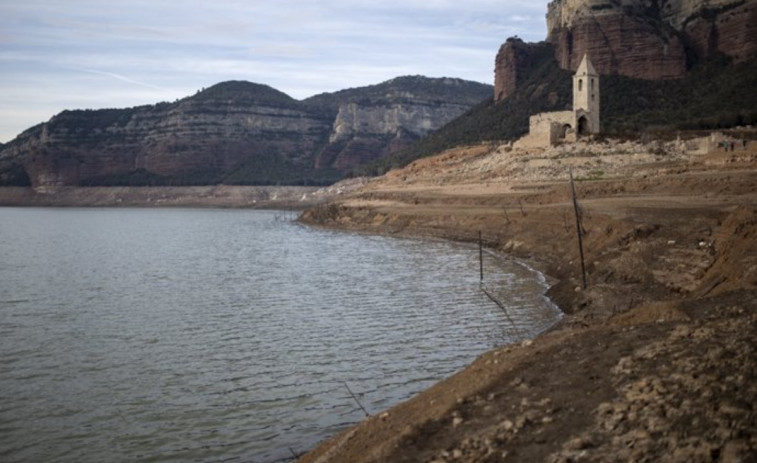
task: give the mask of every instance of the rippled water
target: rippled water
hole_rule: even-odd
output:
[[[277,462],[305,449],[364,416],[345,388],[345,382],[369,411],[375,413],[409,397],[466,365],[484,350],[545,330],[560,314],[542,295],[545,285],[538,274],[519,264],[487,256],[487,286],[508,304],[508,317],[479,290],[478,250],[452,243],[397,239],[318,230],[297,225],[286,213],[237,210],[139,209],[0,209],[0,462],[201,461]]]

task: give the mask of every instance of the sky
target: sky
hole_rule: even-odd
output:
[[[376,84],[400,76],[455,77],[492,84],[495,57],[499,47],[508,37],[517,36],[529,42],[546,39],[546,0],[382,0],[203,0],[0,0],[0,142],[7,142],[27,128],[47,120],[64,109],[120,108],[176,100],[223,81],[244,80],[269,85],[299,100],[325,92]]]

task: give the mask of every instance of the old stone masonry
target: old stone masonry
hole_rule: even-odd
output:
[[[573,78],[573,110],[537,114],[530,117],[530,127],[529,134],[517,141],[515,146],[519,148],[531,148],[552,146],[561,141],[574,141],[580,136],[600,133],[600,101],[599,76],[587,55],[584,56]]]

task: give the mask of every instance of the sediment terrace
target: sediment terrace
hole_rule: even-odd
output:
[[[523,153],[506,146],[476,146],[452,150],[390,173],[328,203],[306,211],[301,220],[317,225],[382,233],[436,236],[473,242],[481,232],[489,246],[508,255],[527,260],[557,280],[549,295],[568,314],[559,328],[532,341],[491,351],[465,370],[411,400],[345,431],[301,458],[303,462],[433,461],[438,462],[552,461],[747,461],[757,458],[756,384],[757,278],[757,142],[725,152],[710,139],[647,144],[611,142],[570,145]],[[582,287],[576,228],[568,178],[572,170],[581,211],[588,289]]]
[[[331,194],[332,189],[320,189],[312,187],[268,186],[236,186],[219,185],[215,186],[157,187],[62,187],[38,189],[27,187],[0,187],[0,206],[33,207],[230,207],[300,209],[321,201],[323,196]]]

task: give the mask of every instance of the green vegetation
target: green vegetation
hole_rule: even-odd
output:
[[[81,186],[162,186],[171,184],[168,178],[160,175],[149,172],[144,169],[138,169],[135,171],[127,173],[102,176],[91,178],[81,182]]]
[[[757,62],[730,64],[728,58],[720,57],[698,65],[682,80],[648,81],[618,76],[603,77],[602,90],[603,131],[608,134],[632,136],[647,130],[663,131],[724,129],[742,125],[757,124]]]
[[[253,83],[245,81],[227,81],[199,91],[193,96],[180,100],[180,102],[211,102],[215,104],[227,102],[242,104],[270,105],[283,108],[291,108],[298,107],[298,102],[286,94],[271,87],[266,85]]]
[[[203,169],[170,176],[160,175],[141,169],[127,173],[95,177],[82,182],[82,186],[195,186],[220,184],[233,185],[288,185],[317,186],[330,185],[342,177],[340,173],[330,169],[315,170],[306,165],[282,158],[274,150],[266,153],[250,156],[246,161],[232,169],[224,170],[213,168]]]
[[[495,104],[491,96],[463,115],[409,147],[397,153],[354,171],[352,175],[376,175],[381,174],[392,168],[403,166],[417,159],[435,154],[455,146],[502,140],[514,139],[528,132],[529,117],[540,112],[566,110],[572,105],[572,80],[571,73],[560,69],[554,59],[554,49],[548,43],[540,43],[533,48],[533,62],[528,77],[524,79],[515,93],[505,100]]]
[[[149,106],[144,106],[122,109],[113,108],[94,110],[89,109],[83,110],[66,110],[53,117],[48,124],[48,130],[52,132],[61,128],[69,130],[74,130],[78,133],[93,133],[97,131],[102,131],[110,127],[122,127],[130,122],[134,114],[143,109],[149,108]]]
[[[285,158],[273,150],[259,155],[249,157],[245,162],[233,169],[222,179],[221,183],[233,185],[284,185],[317,186],[329,185],[340,179],[342,174],[330,169],[315,170],[310,165]]]
[[[30,186],[31,184],[30,180],[24,168],[19,164],[13,163],[11,164],[0,164],[0,185],[7,186]]]
[[[421,76],[402,76],[376,85],[358,88],[348,89],[332,93],[319,94],[302,101],[307,105],[336,111],[341,103],[352,102],[367,104],[374,104],[378,102],[400,102],[420,99],[441,104],[453,101],[464,101],[472,105],[491,95],[494,89],[490,85],[451,78],[438,78],[432,79]]]
[[[679,131],[725,129],[743,125],[757,125],[757,60],[748,63],[732,64],[728,58],[720,56],[695,66],[684,78],[676,80],[650,81],[619,76],[602,76],[601,93],[603,135],[626,138],[638,138],[647,132],[654,132],[656,136],[672,135]],[[416,159],[437,154],[447,149],[462,145],[513,140],[528,132],[528,116],[541,112],[570,109],[572,102],[571,73],[560,69],[555,61],[553,48],[547,44],[540,44],[534,64],[513,95],[498,104],[488,99],[460,117],[406,149],[370,165],[355,170],[352,175],[379,175],[390,169],[406,165]]]
[[[576,177],[575,181],[579,182],[586,181],[594,181],[603,179],[605,172],[601,170],[595,170],[588,172],[586,176],[584,177]]]
[[[318,95],[300,102],[266,85],[237,81],[221,83],[180,101],[136,108],[64,111],[47,123],[29,129],[2,149],[21,146],[39,135],[43,128],[56,137],[46,146],[60,158],[66,155],[76,157],[77,149],[109,151],[113,146],[139,147],[142,128],[172,112],[228,115],[234,106],[260,105],[297,110],[321,122],[326,129],[307,133],[226,131],[189,118],[183,127],[189,135],[169,142],[161,147],[179,157],[200,145],[218,152],[240,153],[232,167],[221,162],[217,165],[168,177],[142,170],[88,179],[84,185],[201,185],[222,183],[240,185],[324,185],[339,180],[343,174],[332,169],[313,169],[316,157],[326,165],[347,148],[365,163],[393,140],[363,138],[330,145],[328,129],[341,104],[352,101],[379,105],[421,99],[430,103],[456,101],[477,105],[456,120],[406,148],[354,171],[351,175],[376,175],[456,146],[500,142],[516,139],[527,132],[529,116],[540,112],[570,109],[572,102],[572,74],[557,67],[552,44],[527,44],[521,51],[528,54],[528,68],[521,71],[517,91],[502,102],[494,103],[492,86],[454,79],[429,79],[416,76],[400,77],[374,86]],[[695,65],[685,77],[679,80],[649,81],[617,76],[603,76],[601,85],[603,136],[637,138],[653,132],[656,137],[673,136],[680,131],[726,129],[741,125],[757,125],[757,60],[734,65],[727,57],[720,56]],[[29,185],[29,178],[22,166],[23,159],[4,158],[0,165],[0,185]],[[595,171],[588,179],[602,178],[602,174]]]

